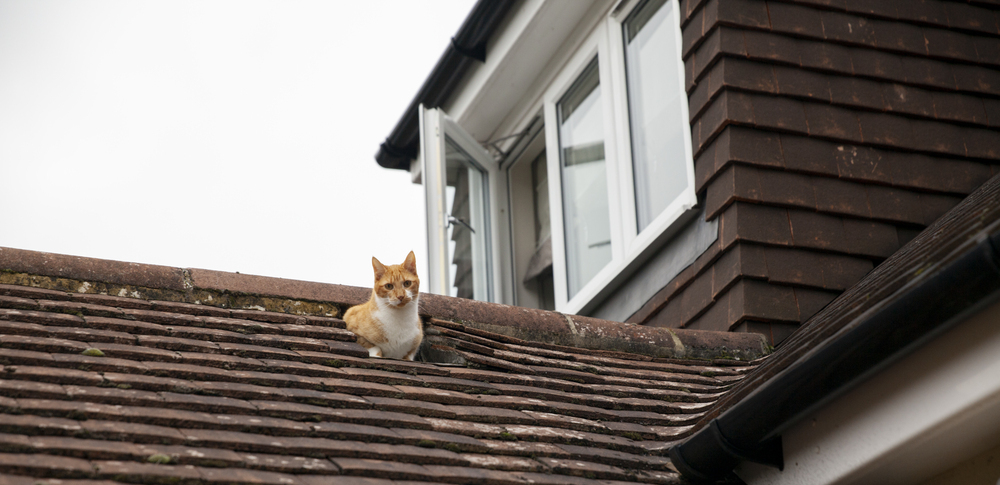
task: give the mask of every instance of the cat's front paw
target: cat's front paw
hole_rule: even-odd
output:
[[[368,349],[370,358],[371,357],[383,358],[383,354],[380,348],[376,346],[373,346]]]

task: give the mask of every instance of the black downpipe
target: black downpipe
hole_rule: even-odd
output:
[[[410,161],[417,157],[419,138],[418,108],[420,103],[429,108],[438,107],[447,100],[472,63],[485,61],[487,42],[516,0],[479,0],[476,4],[427,78],[388,137],[381,145],[375,157],[378,164],[386,168],[408,170]]]
[[[855,326],[845,328],[829,342],[776,376],[721,415],[682,444],[671,449],[670,458],[677,468],[686,478],[702,481],[717,480],[728,476],[740,461],[752,461],[783,469],[783,456],[780,442],[782,433],[800,418],[847,391],[867,378],[997,299],[1000,294],[1000,232],[986,239],[942,270]]]

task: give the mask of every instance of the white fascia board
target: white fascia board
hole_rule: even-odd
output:
[[[484,141],[493,137],[498,127],[509,115],[513,108],[524,103],[527,94],[541,90],[535,84],[540,74],[550,67],[550,61],[558,54],[566,39],[573,34],[581,20],[595,6],[592,2],[577,0],[524,0],[500,27],[489,45],[485,63],[476,63],[466,74],[463,80],[442,108],[477,140]]]
[[[742,463],[735,471],[747,484],[911,484],[932,477],[962,461],[1000,443],[1000,303],[994,303],[809,416],[782,434],[785,471],[751,463]]]

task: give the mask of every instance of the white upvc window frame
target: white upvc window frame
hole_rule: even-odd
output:
[[[475,298],[484,301],[500,301],[506,297],[505,282],[502,269],[508,260],[502,256],[502,240],[507,236],[503,218],[508,204],[506,178],[501,175],[497,161],[470,135],[441,109],[427,109],[421,104],[418,109],[421,148],[417,161],[420,165],[421,175],[425,190],[425,208],[427,216],[429,282],[425,292],[443,295],[451,295],[451,267],[448,232],[448,217],[450,209],[447,204],[446,187],[446,137],[472,158],[472,162],[486,177],[486,193],[482,200],[469,201],[474,204],[485,204],[485,213],[488,218],[489,233],[486,238],[484,275],[488,288],[481,294],[477,294]]]
[[[557,311],[569,313],[583,313],[591,309],[650,256],[692,213],[697,204],[694,182],[694,169],[688,106],[686,102],[680,103],[686,164],[687,187],[640,233],[637,228],[624,43],[622,32],[623,22],[642,0],[630,0],[611,10],[604,21],[599,23],[581,44],[543,94],[552,232],[553,272]],[[612,249],[612,260],[571,298],[568,293],[561,163],[558,128],[557,104],[596,55],[598,60],[599,79],[602,90],[602,103]],[[670,0],[661,8],[671,8],[677,40],[677,71],[682,89],[684,85],[684,66],[681,54],[681,37],[679,0]]]
[[[622,259],[623,240],[618,178],[620,172],[616,169],[615,156],[618,152],[612,91],[613,85],[610,71],[603,65],[609,63],[608,46],[605,29],[598,28],[588,36],[550,86],[544,95],[543,107],[545,120],[551,230],[553,258],[553,271],[556,306],[557,310],[575,313],[566,306],[568,302],[593,299],[602,288],[595,283],[610,280],[616,272],[615,262]],[[562,155],[560,151],[559,122],[556,106],[595,57],[597,57],[599,82],[601,87],[602,119],[604,130],[604,146],[612,256],[610,261],[579,290],[571,301],[569,297],[563,195]]]
[[[648,247],[677,220],[696,205],[695,177],[689,117],[689,105],[681,102],[683,136],[685,153],[687,188],[670,204],[640,233],[637,228],[631,136],[627,89],[623,24],[633,10],[641,4],[641,0],[633,0],[607,19],[609,34],[612,76],[616,84],[614,91],[616,124],[622,134],[619,153],[621,178],[625,183],[621,184],[621,199],[632,203],[623,204],[623,229],[625,233],[625,256],[634,258]],[[676,21],[675,32],[678,64],[676,73],[682,90],[685,85],[685,68],[682,58],[682,34],[680,24],[679,0],[668,0],[663,8],[673,8],[672,16]]]

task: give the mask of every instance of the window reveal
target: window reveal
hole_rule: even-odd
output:
[[[526,277],[536,281],[539,304],[539,308],[555,310],[555,302],[552,265],[551,231],[548,182],[547,178],[546,155],[544,151],[531,163],[532,176],[535,230],[535,252],[531,259]]]

